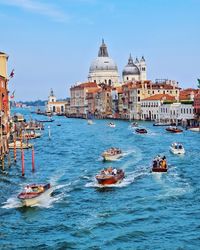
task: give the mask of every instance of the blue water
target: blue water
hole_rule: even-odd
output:
[[[79,119],[71,119],[63,117],[55,117],[55,121],[51,123],[46,123],[42,138],[34,141],[35,151],[36,169],[35,173],[31,173],[31,151],[25,151],[25,178],[21,177],[21,165],[19,152],[17,164],[13,164],[9,170],[6,166],[7,175],[0,173],[0,249],[61,249],[139,249],[175,249],[179,250],[186,249],[200,249],[200,170],[199,159],[200,133],[185,131],[181,134],[171,134],[165,131],[165,127],[153,127],[151,122],[141,122],[139,123],[150,132],[146,135],[135,134],[126,121],[116,121],[116,128],[107,127],[108,120],[96,120],[94,125],[89,126],[85,120]],[[24,185],[31,182],[50,182],[53,187],[53,194],[49,199],[45,199],[38,205],[31,207],[22,207],[16,197]],[[110,166],[124,168],[126,175],[124,181],[116,186],[101,189],[96,183],[94,176],[101,168]],[[153,157],[158,154],[165,154],[170,165],[168,174],[150,174],[150,165]],[[100,156],[103,151],[112,146],[119,147],[125,152],[125,156],[118,161],[112,163],[102,163]],[[187,153],[183,156],[174,156],[169,151],[169,145],[175,141],[183,142]],[[33,118],[45,119],[45,117],[30,114]],[[29,110],[20,111],[30,118]],[[48,128],[50,124],[51,141],[48,137]],[[57,126],[58,122],[62,126]]]

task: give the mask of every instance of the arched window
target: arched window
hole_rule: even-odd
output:
[[[109,80],[109,84],[110,86],[112,82],[110,78]]]

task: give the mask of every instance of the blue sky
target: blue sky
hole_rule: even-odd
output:
[[[15,68],[15,75],[9,83],[11,92],[15,89],[16,100],[27,100],[46,99],[52,87],[59,98],[69,97],[69,87],[79,81],[86,81],[90,64],[97,55],[99,46],[103,37],[108,47],[109,54],[117,63],[120,74],[127,62],[129,54],[140,57],[144,56],[146,60],[148,79],[165,78],[179,81],[181,87],[196,87],[197,83],[196,79],[200,77],[200,4],[200,0],[73,0],[0,0],[0,51],[6,52],[9,56],[8,69]]]

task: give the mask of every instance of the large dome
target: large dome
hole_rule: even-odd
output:
[[[89,70],[88,80],[93,82],[109,84],[115,85],[114,84],[119,82],[119,78],[118,69],[116,64],[113,60],[113,59],[109,57],[106,44],[105,45],[104,40],[102,40],[102,43],[99,49],[98,56],[91,64]]]
[[[140,75],[140,71],[138,67],[133,63],[133,58],[132,60],[131,54],[128,61],[128,64],[125,66],[122,74],[124,75],[122,76],[129,75]]]
[[[111,70],[115,70],[117,71],[118,69],[116,64],[113,60],[112,58],[108,57],[97,57],[91,64],[89,71],[91,73],[96,71],[109,70],[109,71]]]

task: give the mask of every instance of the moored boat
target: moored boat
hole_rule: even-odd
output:
[[[166,131],[173,133],[180,133],[184,131],[176,127],[170,127],[172,126],[168,127],[167,126]]]
[[[200,126],[196,126],[187,128],[189,130],[195,132],[200,132]]]
[[[174,154],[185,154],[185,150],[182,144],[177,142],[173,143],[172,143],[170,147],[170,152],[172,152]]]
[[[125,176],[125,174],[123,170],[121,169],[117,169],[110,167],[108,168],[103,170],[98,174],[96,175],[96,179],[98,182],[98,184],[105,185],[110,185],[118,183],[122,181]]]
[[[41,133],[36,133],[33,131],[28,132],[30,133],[25,133],[21,136],[25,139],[33,139],[40,138],[41,137]]]
[[[164,122],[156,122],[152,125],[155,126],[170,126],[171,124],[172,123]]]
[[[166,158],[165,156],[161,157],[159,155],[155,157],[153,161],[153,164],[151,170],[152,172],[161,173],[166,172],[168,171],[168,167],[167,163]]]
[[[52,192],[50,188],[51,188],[50,184],[48,183],[46,184],[31,184],[27,185],[21,193],[17,196],[20,201],[21,201],[22,205],[27,206],[31,206],[36,204],[40,202],[44,196],[44,195],[48,195]]]
[[[147,130],[142,128],[140,130],[139,128],[134,131],[137,133],[142,134],[146,134],[147,132]]]
[[[29,143],[23,143],[22,141],[22,144],[20,140],[16,140],[15,144],[14,142],[9,143],[9,149],[14,149],[16,146],[16,149],[22,149],[20,148],[24,149],[27,149],[32,148],[33,145]]]
[[[106,161],[113,161],[118,159],[122,157],[123,156],[122,151],[121,149],[117,148],[111,148],[102,153],[103,160]]]

